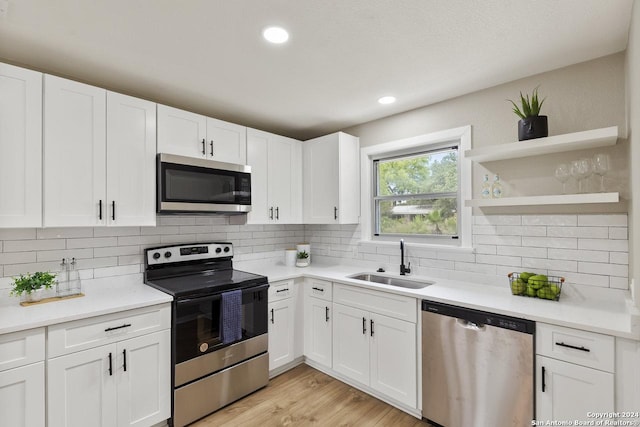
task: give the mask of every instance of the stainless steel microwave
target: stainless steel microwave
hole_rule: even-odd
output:
[[[251,170],[250,166],[215,161],[168,154],[157,154],[157,213],[245,213],[251,211]]]

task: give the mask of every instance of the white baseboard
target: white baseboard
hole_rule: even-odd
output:
[[[301,356],[282,366],[269,371],[269,379],[271,379],[300,365],[304,363],[304,358],[305,357]]]

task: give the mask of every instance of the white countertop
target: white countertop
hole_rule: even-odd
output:
[[[512,295],[506,278],[496,286],[414,275],[404,277],[408,279],[436,282],[422,289],[410,289],[350,279],[346,276],[364,272],[374,272],[375,270],[360,266],[325,264],[315,263],[306,268],[287,267],[283,265],[261,265],[257,262],[236,263],[235,268],[267,276],[270,282],[300,277],[308,277],[349,284],[439,302],[563,326],[607,334],[615,336],[640,340],[640,311],[632,305],[628,292],[607,289],[572,286],[564,284],[559,302]]]
[[[19,304],[20,300],[16,297],[6,297],[0,298],[0,334],[35,328],[100,315],[164,303],[173,301],[169,295],[143,284],[142,274],[122,276],[87,280],[83,281],[82,291],[86,296],[24,307]]]

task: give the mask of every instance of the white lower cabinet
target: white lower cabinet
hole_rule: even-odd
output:
[[[275,282],[270,284],[269,292],[268,317],[269,355],[269,370],[273,371],[293,361],[297,357],[299,352],[296,348],[296,331],[297,299],[297,294],[294,280],[284,280],[286,281]]]
[[[315,362],[328,368],[332,368],[332,333],[333,317],[332,304],[330,300],[329,301],[313,297],[305,293],[304,306],[304,326],[305,330],[304,339],[304,353],[306,358]]]
[[[0,424],[13,427],[44,427],[45,423],[44,362],[36,363],[0,372]]]
[[[614,339],[610,336],[557,326],[538,323],[536,335],[536,416],[538,421],[570,420],[593,421],[588,413],[606,413],[614,411]]]
[[[370,346],[368,332],[368,312],[358,309],[333,303],[334,320],[333,341],[333,369],[337,372],[364,384],[369,385],[370,372],[369,353]]]

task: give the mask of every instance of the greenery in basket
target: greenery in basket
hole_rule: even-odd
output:
[[[41,288],[50,289],[55,283],[56,275],[48,272],[37,272],[32,274],[21,275],[17,278],[13,277],[13,288],[10,293],[11,295],[18,296],[24,293],[29,294]]]
[[[546,98],[539,100],[538,93],[538,88],[536,87],[532,92],[531,99],[527,93],[525,97],[520,91],[520,100],[521,106],[517,105],[513,100],[507,100],[513,104],[513,112],[522,119],[538,116],[540,112],[542,105]]]
[[[300,259],[305,259],[309,258],[309,254],[305,251],[302,251],[297,253],[297,258]]]

